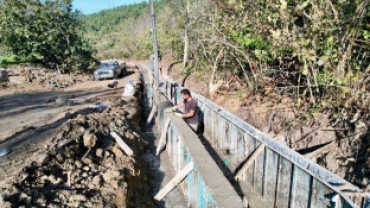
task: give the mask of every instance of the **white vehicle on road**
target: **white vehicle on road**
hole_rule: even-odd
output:
[[[95,80],[99,80],[112,78],[116,79],[120,76],[123,75],[123,70],[120,66],[118,62],[113,60],[114,61],[103,61],[98,68],[94,73]]]

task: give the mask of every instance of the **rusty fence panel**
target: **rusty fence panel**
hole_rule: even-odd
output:
[[[234,172],[239,168],[260,144],[266,144],[265,148],[249,168],[238,183],[246,183],[248,188],[253,188],[265,201],[270,207],[288,208],[331,207],[340,208],[353,207],[370,208],[370,196],[367,192],[365,197],[349,197],[344,192],[337,189],[336,186],[348,183],[351,187],[351,191],[360,191],[357,187],[322,167],[305,158],[301,155],[293,150],[271,138],[252,126],[241,120],[234,115],[226,111],[214,103],[199,95],[192,93],[193,97],[198,101],[199,109],[198,113],[204,125],[203,136],[211,145],[215,150],[227,163],[228,168]],[[166,80],[166,97],[176,105],[182,101],[180,93],[183,88],[170,80]],[[192,174],[193,180],[199,176]],[[194,195],[196,192],[196,188],[194,187]]]

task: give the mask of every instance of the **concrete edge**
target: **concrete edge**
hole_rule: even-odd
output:
[[[227,208],[232,208],[243,207],[242,200],[230,183],[223,174],[216,163],[208,152],[203,145],[198,137],[186,123],[183,119],[177,117],[172,114],[166,114],[167,118],[169,118],[180,134],[184,138],[184,142],[189,149],[190,152],[194,161],[193,161],[202,177],[218,207]],[[172,103],[168,101],[161,101],[159,104],[161,108],[165,109],[172,106]]]

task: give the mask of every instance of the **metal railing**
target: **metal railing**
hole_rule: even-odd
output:
[[[253,198],[258,198],[264,201],[265,205],[260,207],[298,208],[303,207],[307,208],[328,207],[333,207],[337,208],[346,207],[370,207],[370,194],[361,192],[356,186],[307,159],[293,150],[266,135],[262,132],[228,112],[202,96],[192,93],[193,97],[198,101],[199,110],[199,114],[204,125],[204,129],[203,136],[210,144],[222,159],[228,162],[227,166],[231,172],[236,172],[251,155],[261,143],[265,145],[263,150],[241,178],[243,179],[237,181],[248,200],[253,201]],[[184,88],[170,80],[166,80],[162,93],[175,105],[181,101],[180,91]],[[342,185],[346,185],[346,190],[342,190],[338,186],[345,187]]]
[[[179,185],[184,195],[187,202],[187,207],[202,208],[214,208],[218,207],[225,208],[242,208],[242,201],[226,178],[224,178],[222,172],[218,168],[216,164],[204,148],[202,149],[196,148],[202,145],[197,136],[183,120],[178,118],[178,123],[174,122],[173,118],[169,118],[168,114],[164,113],[166,108],[161,104],[159,104],[157,117],[158,125],[161,134],[165,133],[166,143],[166,151],[171,161],[175,174],[179,174],[188,164],[192,163],[194,168]],[[153,103],[151,97],[152,90],[149,86],[146,91],[148,100],[147,105],[148,107],[152,107]],[[211,178],[207,172],[209,169],[213,170]],[[213,183],[213,177],[218,179],[217,183]],[[231,190],[227,193],[224,193],[225,190]],[[228,197],[218,197],[221,195],[224,195]],[[168,100],[167,102],[171,107],[171,104]],[[207,186],[207,181],[211,185]],[[228,200],[233,201],[230,204]],[[158,150],[162,149],[160,146]],[[204,176],[209,176],[205,178]]]
[[[198,168],[195,164],[193,171],[187,176],[183,182],[179,184],[181,189],[185,196],[187,203],[187,207],[213,208],[217,207],[215,202],[213,199],[208,187],[207,187],[201,174],[199,174]],[[176,173],[179,173],[185,166],[193,161],[193,159],[188,147],[187,147],[176,126],[171,122],[168,129],[167,134],[167,141],[166,150],[168,154],[174,169]],[[159,119],[162,127],[166,120],[166,116],[162,113],[162,118]],[[159,112],[163,112],[163,109],[159,108]]]

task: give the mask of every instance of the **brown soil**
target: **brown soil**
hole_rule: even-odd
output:
[[[13,150],[9,155],[0,158],[0,207],[29,207],[33,206],[42,207],[155,207],[149,192],[146,163],[141,159],[140,155],[145,152],[147,145],[138,125],[141,117],[140,100],[140,83],[136,88],[137,94],[133,97],[121,99],[125,84],[130,80],[140,81],[140,75],[137,70],[131,67],[129,76],[119,80],[119,89],[108,89],[107,85],[111,80],[98,82],[86,81],[64,89],[46,87],[35,82],[18,84],[12,83],[1,84],[3,88],[0,92],[0,101],[2,108],[0,112],[0,128],[2,132],[0,140],[0,149],[9,148]],[[115,131],[134,151],[134,156],[127,156],[109,135],[110,131]],[[62,147],[56,146],[60,141],[64,141],[90,128],[93,127],[91,131]],[[111,108],[89,108],[90,105],[103,104]],[[70,182],[67,181],[70,173]]]

